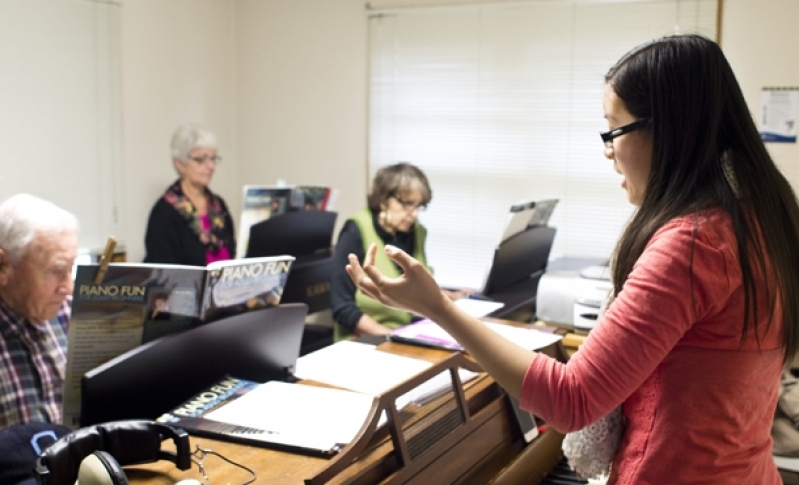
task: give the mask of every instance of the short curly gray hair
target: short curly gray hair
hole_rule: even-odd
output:
[[[79,225],[76,217],[71,213],[46,200],[27,194],[18,194],[10,197],[0,204],[0,249],[4,250],[13,264],[17,264],[22,259],[28,246],[37,234],[51,235],[67,231],[78,232]]]
[[[371,191],[367,198],[368,207],[373,211],[380,211],[382,206],[390,197],[400,197],[414,190],[419,190],[422,197],[421,204],[426,205],[432,200],[432,192],[426,175],[416,166],[406,162],[400,162],[395,164],[381,167],[376,174],[373,181]]]
[[[208,148],[217,149],[217,143],[215,135],[205,128],[199,125],[187,124],[177,128],[173,135],[171,142],[171,147],[172,157],[181,161],[186,162],[194,149],[199,148]]]

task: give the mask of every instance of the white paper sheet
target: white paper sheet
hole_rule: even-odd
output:
[[[519,327],[491,322],[485,322],[486,326],[503,336],[507,339],[526,349],[533,350],[538,350],[558,341],[562,340],[562,336],[552,333],[540,331],[535,329]]]
[[[485,316],[494,311],[504,306],[504,303],[495,301],[466,298],[461,298],[454,301],[455,305],[457,306],[468,314],[477,318]]]
[[[373,400],[372,396],[350,391],[276,381],[269,381],[235,400],[205,415],[205,419],[267,431],[264,440],[269,442],[320,450],[330,450],[349,443],[354,438],[366,419]]]
[[[341,388],[360,392],[371,395],[378,395],[411,378],[431,366],[430,362],[380,351],[371,345],[348,341],[342,341],[301,357],[297,361],[294,374],[298,378],[312,380]]]
[[[462,349],[459,343],[447,332],[437,324],[429,319],[425,319],[395,330],[392,335],[399,338],[405,342],[414,342],[420,345],[428,345],[436,347],[454,349]],[[531,350],[538,350],[562,339],[561,335],[540,331],[536,329],[519,327],[491,322],[484,322],[487,327],[511,341],[524,348]]]

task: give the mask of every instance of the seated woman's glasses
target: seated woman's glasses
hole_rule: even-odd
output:
[[[403,209],[410,212],[415,210],[424,211],[427,209],[427,205],[423,203],[421,204],[417,204],[412,202],[404,201],[397,197],[392,197],[396,200],[402,205]]]

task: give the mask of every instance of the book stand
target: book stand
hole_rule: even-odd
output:
[[[402,483],[435,461],[442,457],[493,416],[492,407],[496,400],[479,410],[471,409],[467,402],[458,372],[461,367],[475,372],[483,372],[480,367],[461,353],[454,354],[414,377],[377,397],[365,423],[354,440],[329,462],[328,466],[312,478],[305,480],[306,485],[315,485],[343,479],[349,483]],[[419,394],[416,390],[423,389],[426,383],[441,373],[448,373],[452,384],[433,393]],[[371,466],[355,471],[357,467],[349,467],[355,460],[366,455],[371,456],[382,455]],[[410,392],[417,394],[417,398],[402,408],[397,404]],[[386,425],[378,428],[379,421],[385,411]],[[500,398],[500,407],[504,410],[505,400]]]

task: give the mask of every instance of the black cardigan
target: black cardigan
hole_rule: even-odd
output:
[[[162,197],[155,204],[150,214],[145,239],[146,254],[144,262],[206,266],[206,258],[205,249],[194,232],[190,228],[188,222]],[[233,221],[225,202],[219,198],[221,204],[226,214],[223,242],[234,259],[236,247]]]

